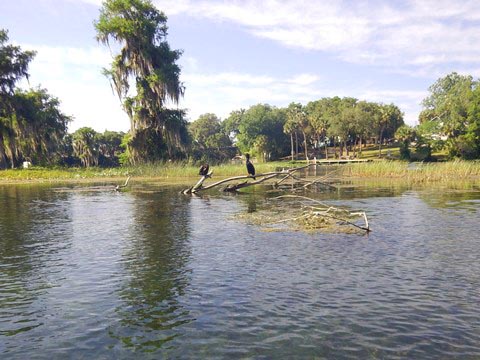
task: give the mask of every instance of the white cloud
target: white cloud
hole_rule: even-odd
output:
[[[183,77],[187,90],[184,99],[180,101],[180,106],[190,109],[188,116],[192,121],[205,113],[213,113],[222,118],[226,118],[232,111],[246,108],[259,103],[267,103],[278,106],[285,106],[292,101],[304,103],[317,98],[322,93],[318,88],[322,85],[318,76],[314,74],[303,73],[287,78],[276,78],[271,76],[229,72],[212,74],[185,73]]]
[[[96,131],[102,132],[106,129],[120,131],[125,131],[129,129],[129,122],[128,118],[121,108],[119,99],[112,93],[108,80],[101,73],[102,67],[107,67],[111,59],[109,51],[99,48],[86,48],[88,49],[25,45],[21,44],[21,48],[37,50],[37,54],[34,61],[29,66],[30,79],[29,84],[23,82],[22,87],[39,86],[46,88],[51,95],[57,97],[61,102],[61,108],[64,113],[75,118],[68,131],[74,131],[79,128],[85,126],[93,127]]]
[[[324,52],[350,63],[380,65],[381,69],[415,78],[419,77],[434,79],[454,70],[480,76],[478,64],[480,48],[474,45],[480,42],[480,7],[477,0],[456,1],[452,0],[413,0],[402,2],[369,1],[271,0],[234,0],[230,1],[206,0],[154,0],[155,5],[170,16],[181,14],[210,21],[235,23],[254,36],[269,39],[285,46]],[[395,102],[405,113],[407,122],[413,124],[420,109],[420,102],[427,95],[427,91],[388,90],[353,84],[356,88],[343,88],[331,83],[327,85],[317,74],[305,73],[301,70],[287,78],[278,75],[245,73],[241,70],[209,74],[196,59],[185,55],[181,60],[183,67],[181,79],[186,87],[186,95],[179,106],[190,109],[189,116],[193,120],[203,113],[214,112],[224,119],[231,111],[260,103],[285,106],[291,101],[304,103],[326,96],[352,96],[370,101]],[[39,53],[31,66],[32,84],[40,83],[61,99],[66,113],[76,115],[75,127],[94,121],[96,130],[111,129],[128,130],[129,122],[119,105],[119,101],[111,92],[107,80],[99,73],[111,60],[109,52],[99,47],[84,49],[46,47],[37,47]],[[101,0],[81,0],[87,3],[101,6]]]
[[[286,46],[313,50],[327,51],[335,54],[344,61],[389,66],[403,65],[418,68],[431,66],[436,67],[451,63],[475,63],[480,56],[480,48],[474,45],[480,42],[480,7],[477,0],[411,0],[399,3],[379,1],[355,0],[346,1],[270,0],[261,1],[251,0],[233,0],[228,2],[217,0],[154,0],[154,4],[168,15],[185,14],[189,16],[220,22],[232,22],[243,26],[245,30],[256,36],[272,40]],[[82,1],[100,6],[101,0],[82,0]]]
[[[94,47],[85,49],[81,48],[66,47],[38,46],[39,45],[22,44],[21,47],[27,49],[36,51],[37,52],[34,63],[51,64],[49,65],[62,64],[67,64],[75,66],[96,66],[100,67],[108,65],[111,60],[111,56],[108,51],[99,47]]]
[[[289,79],[287,79],[287,82],[297,85],[303,85],[303,86],[307,85],[312,84],[320,80],[320,79],[317,75],[311,74],[301,74]]]
[[[463,63],[475,63],[480,56],[480,48],[474,45],[480,42],[480,7],[477,0],[468,0],[460,2],[453,0],[412,0],[400,3],[377,1],[280,1],[270,0],[261,2],[252,0],[239,1],[185,0],[156,0],[155,4],[169,15],[183,13],[190,16],[237,23],[256,36],[273,40],[286,46],[313,50],[328,51],[349,62],[375,64],[390,67],[400,65],[418,68],[431,66],[436,67],[454,62]]]
[[[196,83],[204,85],[214,85],[223,83],[242,84],[254,85],[261,86],[265,86],[270,84],[275,80],[268,76],[254,76],[250,74],[233,73],[207,74],[193,74],[189,75],[188,73],[182,77],[183,80],[186,84],[191,83]]]
[[[102,4],[104,0],[79,0],[89,4],[95,5],[100,7]],[[77,0],[65,0],[63,1],[74,2],[79,1]]]

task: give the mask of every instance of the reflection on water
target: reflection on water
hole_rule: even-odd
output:
[[[54,200],[47,198],[38,198],[42,188],[12,187],[1,187],[0,192],[0,285],[0,303],[1,319],[9,318],[13,320],[3,323],[0,329],[0,335],[14,335],[29,331],[44,324],[45,308],[39,307],[37,312],[32,309],[38,302],[38,297],[45,294],[63,280],[63,275],[59,269],[66,264],[55,256],[72,246],[69,241],[64,241],[66,237],[72,230],[69,222],[70,210],[65,204],[64,197],[58,197]],[[50,254],[51,262],[45,262],[44,254]]]
[[[131,243],[122,256],[123,272],[128,280],[123,283],[118,295],[123,303],[115,309],[120,319],[119,324],[111,327],[109,331],[114,338],[120,339],[125,346],[150,351],[160,347],[178,335],[175,328],[192,320],[187,310],[183,309],[177,298],[184,296],[185,288],[189,282],[187,264],[190,256],[189,243],[190,227],[189,197],[181,196],[172,197],[170,192],[160,192],[160,193],[138,196],[133,209],[134,225],[129,236]]]
[[[480,354],[480,276],[478,230],[480,191],[474,186],[451,189],[435,189],[349,183],[337,188],[313,192],[314,196],[335,206],[344,205],[367,211],[373,232],[367,236],[341,234],[267,233],[254,226],[235,221],[235,214],[261,209],[276,192],[264,192],[260,186],[235,197],[212,192],[199,197],[182,196],[177,188],[138,186],[134,191],[119,193],[96,187],[64,188],[29,186],[0,186],[0,357],[9,359],[44,358],[233,358],[478,358]]]

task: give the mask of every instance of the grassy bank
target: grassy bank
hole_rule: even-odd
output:
[[[171,163],[157,164],[105,169],[99,168],[57,168],[53,169],[36,167],[28,169],[0,170],[0,183],[23,182],[78,181],[123,179],[130,175],[135,178],[156,179],[167,179],[172,180],[198,177],[198,167]],[[471,179],[480,179],[480,161],[456,161],[440,163],[410,163],[399,161],[380,160],[369,163],[364,163],[338,166],[337,174],[343,177],[350,178],[402,179],[416,182],[464,180]],[[228,177],[246,174],[245,164],[226,164],[212,167],[215,178]],[[301,166],[303,162],[269,162],[269,163],[255,163],[257,173],[267,172],[282,168]]]
[[[95,180],[124,178],[128,176],[143,178],[163,178],[167,179],[184,178],[198,178],[199,167],[186,165],[175,163],[167,163],[165,164],[159,164],[143,165],[132,167],[110,168],[106,169],[100,168],[48,168],[34,167],[27,169],[0,170],[0,182],[41,181],[70,181]],[[241,175],[246,175],[245,164],[226,164],[212,167],[215,177],[227,177]],[[279,167],[298,166],[288,162],[271,162],[267,163],[259,163],[255,164],[257,173],[273,171]]]

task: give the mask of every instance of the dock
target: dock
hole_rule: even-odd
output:
[[[316,163],[323,164],[343,164],[362,163],[371,162],[374,160],[370,159],[319,159],[321,160],[316,160]]]

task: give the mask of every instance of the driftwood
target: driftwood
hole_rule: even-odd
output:
[[[235,192],[239,189],[260,184],[272,179],[280,177],[281,179],[273,183],[273,187],[277,187],[282,183],[288,179],[292,179],[296,183],[304,183],[304,187],[310,186],[316,184],[320,184],[334,188],[334,186],[326,183],[324,179],[316,179],[312,181],[301,179],[295,176],[294,173],[298,171],[312,166],[316,166],[316,164],[309,164],[304,166],[282,170],[282,171],[269,172],[255,175],[256,180],[250,182],[246,181],[240,183],[230,184],[222,188],[222,191],[227,192]],[[206,186],[203,186],[204,181],[208,178],[210,178],[213,171],[212,171],[206,176],[202,176],[200,180],[193,186],[181,192],[185,194],[193,194],[220,186],[220,185],[241,180],[254,178],[250,175],[245,175],[232,177],[225,179],[219,181]]]
[[[131,177],[132,176],[128,176],[128,177],[123,185],[116,185],[114,189],[114,191],[120,191],[121,188],[124,188],[128,186],[128,183]]]
[[[245,214],[245,219],[274,230],[281,224],[287,225],[291,228],[305,230],[313,230],[322,229],[326,231],[345,231],[345,225],[351,229],[355,228],[367,232],[371,231],[366,213],[362,211],[351,211],[346,209],[333,207],[322,202],[308,197],[288,194],[276,197],[271,200],[287,200],[287,205],[280,203],[273,203],[268,211],[258,211],[253,214]],[[318,164],[309,164],[304,166],[259,174],[255,175],[255,180],[247,181],[254,178],[249,175],[236,176],[221,180],[205,186],[203,182],[212,176],[213,170],[203,177],[193,186],[183,191],[183,193],[195,195],[210,189],[219,188],[224,192],[236,192],[240,189],[264,183],[270,181],[273,188],[278,188],[289,179],[293,185],[292,189],[305,189],[312,186],[321,185],[330,188],[337,188],[327,182],[333,173],[312,179],[307,179],[297,176],[296,172]],[[363,218],[364,224],[357,224],[359,218]]]
[[[193,194],[198,192],[199,190],[204,189],[202,186],[203,182],[208,178],[211,178],[213,174],[213,170],[211,170],[207,175],[203,175],[197,183],[193,186],[181,192],[184,194]]]
[[[326,218],[338,221],[347,225],[350,225],[359,229],[369,232],[371,231],[366,213],[361,211],[352,212],[346,209],[337,208],[308,197],[293,195],[282,195],[273,199],[291,198],[296,199],[300,199],[317,204],[317,206],[307,205],[309,204],[303,204],[306,210],[302,216],[292,219],[284,219],[280,221],[283,222],[301,219],[303,217],[315,217]],[[357,217],[362,217],[365,223],[365,226],[358,225],[351,220]]]

